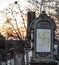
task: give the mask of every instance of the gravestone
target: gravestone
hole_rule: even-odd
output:
[[[44,63],[47,63],[51,65],[52,62],[54,64],[56,65],[57,63],[56,60],[54,59],[54,50],[53,49],[54,49],[54,42],[53,41],[54,41],[54,36],[55,36],[55,33],[54,33],[56,28],[56,25],[55,22],[53,20],[50,16],[47,16],[47,14],[43,11],[40,15],[41,15],[33,20],[32,24],[31,24],[31,27],[33,30],[34,33],[33,34],[34,37],[33,38],[34,39],[33,47],[34,49],[33,49],[33,53],[32,54],[33,56],[32,56],[31,65],[35,65],[36,63],[37,65],[41,64],[41,65],[44,65]],[[42,64],[43,63],[43,64]]]

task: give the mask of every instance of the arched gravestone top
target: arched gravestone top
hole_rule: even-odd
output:
[[[41,28],[48,28],[46,29],[51,28],[54,30],[56,29],[56,25],[53,19],[49,16],[43,11],[39,16],[40,17],[35,18],[32,22],[30,26],[31,29],[34,29],[35,25],[36,22],[37,24],[37,29],[38,27]],[[44,22],[44,23],[43,24],[43,22]],[[39,25],[39,23],[40,23],[40,24]],[[49,24],[48,25],[48,23],[49,23]]]

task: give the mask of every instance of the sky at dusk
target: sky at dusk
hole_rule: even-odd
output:
[[[20,9],[26,13],[26,7],[29,5],[28,0],[5,0],[0,0],[0,33],[6,37],[7,37],[6,33],[8,32],[6,32],[8,28],[10,30],[13,29],[13,32],[12,34],[16,33],[14,31],[15,28],[17,31],[17,28],[14,20],[11,21],[14,27],[14,29],[11,27],[13,26],[4,22],[6,22],[8,17],[12,17],[11,18],[13,17],[14,19],[13,15],[9,14],[9,12],[6,16],[7,11],[9,11],[8,7],[9,8],[12,8],[13,7],[15,11],[19,12],[17,11],[20,11],[16,8],[18,5],[20,7]],[[23,22],[20,12],[17,14],[16,20],[17,20],[18,29],[19,28],[21,32],[21,35],[26,36],[26,28],[25,30]],[[24,22],[25,22],[25,26],[27,26],[27,20],[26,22],[27,18]],[[18,4],[16,7],[15,3],[15,1],[17,1],[17,5]],[[13,6],[14,4],[14,8]],[[14,15],[16,16],[16,14]],[[20,15],[20,16],[19,17],[19,15]],[[23,14],[23,16],[24,16],[24,15]],[[12,29],[10,29],[10,28],[11,28]],[[22,31],[23,31],[23,32],[22,33]]]
[[[0,0],[0,11],[3,10],[8,7],[8,5],[15,2],[16,1],[18,1],[21,5],[24,4],[22,5],[26,4],[25,0]]]
[[[4,24],[5,18],[3,15],[3,11],[8,8],[8,7],[10,4],[14,4],[15,2],[16,1],[17,1],[19,5],[20,5],[23,10],[26,5],[27,7],[27,2],[26,1],[28,0],[3,0],[5,1],[1,0],[0,1],[0,27]],[[2,10],[2,14],[1,12]]]

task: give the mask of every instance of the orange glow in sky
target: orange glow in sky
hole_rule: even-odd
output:
[[[10,25],[10,22],[9,24],[4,22],[8,21],[7,20],[7,16],[8,17],[12,18],[12,16],[8,13],[6,18],[6,15],[4,10],[8,8],[9,4],[13,3],[14,5],[15,0],[4,0],[5,1],[0,0],[0,33],[5,34],[6,34],[6,32],[8,28],[9,26],[9,28],[13,26]],[[24,38],[26,35],[26,29],[25,29],[23,24],[22,21],[23,23],[22,18],[19,13],[18,15],[17,13],[16,17],[17,23],[18,28],[20,28],[21,34]],[[27,5],[25,0],[16,0],[20,5],[22,10],[24,9],[26,5]],[[15,20],[11,20],[11,22],[13,25],[16,30],[17,28],[16,29],[16,24]],[[11,33],[12,32],[12,33],[14,32],[10,31],[11,29],[7,31]],[[27,25],[26,22],[27,23],[25,19],[25,24],[26,25]],[[26,16],[23,17],[26,19]],[[16,10],[17,12],[17,9]],[[24,12],[25,12],[25,11],[24,10]],[[14,19],[14,18],[13,17],[13,19]]]

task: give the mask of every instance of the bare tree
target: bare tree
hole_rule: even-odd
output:
[[[25,29],[26,29],[26,26],[24,16],[23,18],[24,14],[22,10],[21,10],[18,3],[16,1],[15,4],[14,3],[12,8],[11,6],[13,5],[10,5],[10,7],[6,9],[5,10],[6,20],[4,24],[5,25],[6,24],[10,24],[16,33],[19,39],[23,39],[21,38],[22,36],[20,30],[18,26],[18,23],[19,25],[21,21],[21,19],[19,23],[16,22],[18,22],[18,21],[16,17],[17,17],[17,15],[22,18],[22,23]],[[14,8],[14,6],[17,6],[17,10],[18,10],[17,12]],[[14,27],[14,24],[12,23],[12,19],[14,21],[15,25]],[[11,17],[7,15],[9,14],[13,17],[9,18]],[[15,27],[16,25],[16,29]],[[25,14],[25,16],[26,16],[26,15]],[[4,27],[4,26],[3,25],[3,27]],[[5,29],[5,31],[6,31],[6,30]]]
[[[56,17],[59,20],[58,12],[59,13],[59,0],[28,0],[28,3],[31,4],[31,7],[30,6],[29,7],[28,6],[26,8],[27,11],[35,11],[37,16],[41,13],[42,10],[45,10],[47,14],[48,13],[48,15],[50,15],[51,17],[53,17],[54,21]],[[21,37],[21,33],[20,33],[20,30],[18,25],[18,21],[19,23],[21,22],[20,18],[19,18],[19,20],[17,20],[17,18],[16,18],[18,16],[21,17],[22,20],[22,24],[24,28],[25,28],[27,31],[26,24],[25,24],[25,18],[24,18],[24,15],[26,16],[27,14],[24,14],[23,10],[21,10],[20,4],[16,0],[15,3],[13,3],[12,5],[10,4],[9,8],[5,9],[4,11],[6,16],[6,20],[9,20],[9,23],[12,27],[16,33],[18,37]],[[17,29],[17,31],[16,30],[12,21],[14,21],[15,22],[15,25]],[[12,17],[8,16],[10,14]],[[51,12],[53,12],[51,13]],[[53,6],[52,6],[53,5]],[[32,7],[32,8],[31,7]],[[19,21],[20,21],[20,22]],[[18,31],[18,32],[17,32]]]

